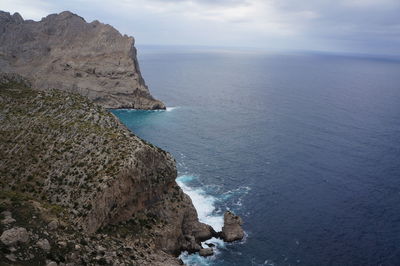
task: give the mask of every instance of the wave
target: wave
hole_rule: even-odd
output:
[[[166,107],[166,110],[165,111],[169,112],[179,108],[180,107]]]
[[[221,231],[223,224],[223,214],[215,214],[215,203],[219,200],[211,195],[207,195],[205,191],[201,188],[192,188],[187,184],[197,178],[196,176],[190,175],[184,175],[177,178],[176,180],[178,184],[182,189],[192,200],[193,204],[197,211],[199,220],[204,223],[211,225],[215,231]]]
[[[230,209],[227,205],[233,205],[237,207],[241,207],[241,200],[242,196],[247,194],[250,190],[250,188],[245,186],[222,193],[215,191],[216,186],[210,187],[211,186],[193,187],[190,185],[198,182],[198,176],[190,174],[185,174],[178,177],[176,180],[178,184],[182,189],[191,199],[193,204],[197,211],[199,220],[204,223],[211,225],[216,232],[221,231],[223,224],[223,214],[225,210],[220,209],[221,206],[217,209],[217,205],[224,205],[226,209]],[[224,248],[226,250],[226,244],[222,239],[212,238],[201,243],[203,248],[210,247],[206,244],[214,244],[214,255],[209,257],[203,257],[198,254],[189,254],[185,251],[178,257],[187,265],[195,266],[200,265],[213,265],[218,256]],[[245,238],[238,243],[242,244],[246,242],[248,236],[245,232]],[[208,194],[208,192],[213,191],[215,195],[219,195],[218,197]]]
[[[174,106],[176,107],[166,107],[166,108],[164,111],[163,109],[151,110],[134,109],[128,108],[112,109],[111,109],[112,111],[115,110],[127,112],[129,113],[134,112],[169,112],[174,110],[180,108],[179,106]]]

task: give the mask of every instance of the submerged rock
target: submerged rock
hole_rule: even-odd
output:
[[[224,227],[223,225],[221,236],[224,241],[228,242],[232,242],[234,241],[243,239],[244,235],[244,232],[241,226],[242,226],[243,222],[241,218],[238,216],[229,211],[226,211],[224,215]]]
[[[199,251],[199,255],[202,256],[206,257],[208,256],[212,256],[214,253],[212,248],[204,248]]]
[[[211,247],[215,247],[215,244],[211,243],[205,243],[208,247],[213,248]]]

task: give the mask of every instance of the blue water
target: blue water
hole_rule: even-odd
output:
[[[296,54],[286,55],[225,51],[207,51],[139,49],[140,61],[142,73],[153,94],[171,107],[168,111],[138,111],[118,110],[114,112],[134,133],[172,153],[177,161],[179,175],[178,182],[193,197],[201,219],[208,221],[215,227],[220,227],[223,210],[230,209],[243,217],[247,236],[244,241],[232,244],[218,243],[217,255],[207,259],[196,256],[181,256],[190,265],[400,265],[400,61],[375,58],[310,54]]]

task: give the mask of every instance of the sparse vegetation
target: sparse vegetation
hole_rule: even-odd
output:
[[[61,262],[74,261],[76,256],[81,256],[83,265],[110,264],[110,258],[130,263],[134,260],[139,262],[148,261],[150,249],[154,251],[156,240],[164,232],[164,228],[171,225],[171,221],[167,221],[166,214],[159,216],[160,211],[148,212],[144,205],[174,215],[174,219],[179,220],[186,205],[181,208],[177,204],[183,200],[183,192],[174,184],[175,171],[172,158],[164,151],[138,138],[119,124],[118,120],[106,110],[94,104],[80,95],[55,90],[37,91],[27,87],[25,83],[12,81],[4,82],[0,78],[0,211],[11,211],[17,221],[15,225],[22,226],[35,236],[33,242],[46,237],[52,247],[51,253],[44,252],[36,247],[29,249],[28,245],[22,245],[17,253],[24,259],[22,265],[43,265],[46,260]],[[125,200],[114,204],[104,217],[98,217],[100,207],[97,201],[109,189],[122,189],[121,180],[128,182],[130,189],[125,192],[130,194]],[[61,226],[50,234],[46,232],[49,222],[53,219],[57,220]],[[0,261],[8,261],[5,256],[12,251],[0,243]],[[87,224],[93,225],[93,220],[102,218],[95,226],[101,227],[89,237]],[[128,220],[117,218],[120,211],[128,212]],[[114,250],[116,254],[98,250],[98,245],[106,245],[103,250]],[[85,249],[77,248],[78,243],[85,245]],[[1,232],[8,228],[0,224]],[[175,224],[176,228],[181,231],[181,225]],[[117,222],[109,223],[113,218],[113,214]],[[126,204],[130,204],[129,211]]]

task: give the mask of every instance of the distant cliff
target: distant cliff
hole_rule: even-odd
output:
[[[182,250],[199,251],[201,241],[217,235],[211,227],[198,221],[197,213],[190,199],[175,182],[177,173],[174,159],[170,154],[138,138],[127,129],[109,112],[78,94],[49,89],[44,91],[32,90],[28,81],[18,75],[0,75],[0,261],[5,265],[56,265],[53,263],[70,263],[78,265],[177,265],[179,260],[170,255],[178,255]]]
[[[82,18],[68,11],[50,15],[37,22],[30,20],[25,20],[17,13],[11,15],[6,12],[0,11],[0,71],[18,73],[30,79],[34,88],[45,90],[53,88],[75,92],[85,96],[106,108],[165,109],[165,105],[151,96],[140,72],[139,65],[137,60],[133,37],[124,36],[111,26],[95,21],[88,23]]]

